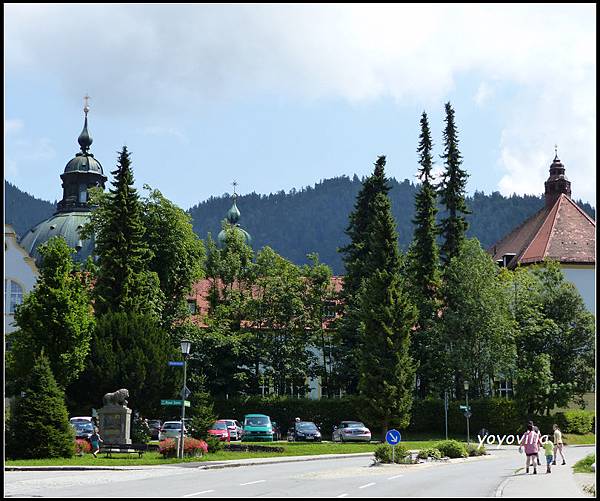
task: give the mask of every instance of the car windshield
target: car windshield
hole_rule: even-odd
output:
[[[223,430],[227,429],[227,427],[226,423],[222,422],[218,422],[213,425],[212,429],[217,430]]]
[[[271,423],[269,417],[263,416],[256,416],[254,417],[247,417],[245,420],[245,426],[267,426]]]
[[[299,422],[297,423],[296,424],[296,428],[299,430],[304,431],[315,430],[317,429],[316,425],[312,422]]]
[[[179,423],[165,423],[163,426],[164,429],[179,429],[181,428],[181,424]]]
[[[78,422],[74,423],[74,426],[77,431],[87,431],[91,432],[93,431],[93,427],[91,423],[87,422]]]
[[[351,428],[364,428],[365,426],[363,423],[359,422],[349,422],[351,423],[347,423],[346,427]]]

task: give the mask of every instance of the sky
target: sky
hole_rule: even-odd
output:
[[[542,194],[556,145],[572,187],[572,197],[596,204],[596,4],[368,4],[147,5],[135,4],[4,4],[5,179],[37,198],[53,201],[62,198],[60,173],[79,149],[77,138],[83,126],[83,95],[90,95],[89,130],[94,140],[91,150],[111,180],[119,149],[125,144],[131,152],[136,187],[149,184],[185,210],[210,197],[232,192],[232,180],[238,181],[237,193],[269,193],[304,187],[335,176],[368,176],[378,155],[387,155],[386,174],[399,180],[416,180],[419,119],[424,110],[428,115],[433,136],[437,173],[442,170],[444,103],[450,101],[455,111],[464,169],[469,173],[467,193]]]

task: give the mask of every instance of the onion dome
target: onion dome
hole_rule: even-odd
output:
[[[250,234],[240,226],[238,222],[240,218],[241,214],[236,204],[237,195],[235,192],[235,187],[237,184],[234,180],[233,204],[226,214],[225,227],[217,236],[218,241],[221,247],[225,247],[227,232],[231,227],[240,235],[241,235],[247,245],[252,245],[252,240]]]

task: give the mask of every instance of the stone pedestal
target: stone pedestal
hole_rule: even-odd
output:
[[[105,443],[131,444],[131,416],[132,410],[124,406],[114,405],[106,405],[98,410],[99,434]]]

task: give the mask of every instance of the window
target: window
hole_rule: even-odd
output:
[[[5,310],[7,313],[14,314],[17,305],[22,304],[23,300],[23,290],[21,286],[16,282],[6,278],[5,283]]]
[[[498,382],[498,393],[500,397],[503,397],[508,399],[512,395],[513,391],[512,387],[512,383],[510,380],[504,379],[500,379]]]
[[[327,318],[335,318],[337,312],[337,308],[335,303],[331,302],[329,302],[324,304],[324,317]]]
[[[79,202],[82,203],[83,203],[87,202],[87,186],[84,184],[80,184],[79,187]]]
[[[190,314],[192,314],[192,315],[197,313],[197,304],[195,300],[188,300],[188,309]]]

